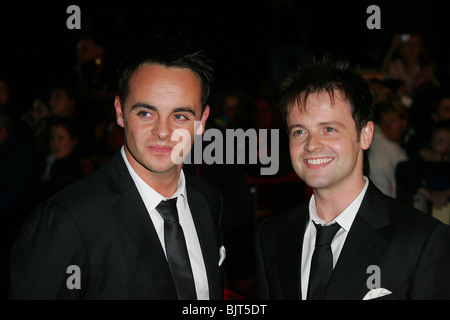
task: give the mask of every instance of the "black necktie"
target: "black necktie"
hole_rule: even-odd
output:
[[[315,248],[311,261],[311,265],[308,289],[307,300],[318,300],[322,299],[326,289],[333,270],[333,257],[331,249],[331,243],[335,235],[340,228],[338,222],[328,226],[322,226],[314,223],[317,230]]]
[[[194,281],[184,235],[180,224],[179,223],[178,214],[176,206],[176,198],[172,198],[161,202],[156,208],[164,220],[164,235],[167,258],[178,296],[179,300],[193,300],[197,299]]]

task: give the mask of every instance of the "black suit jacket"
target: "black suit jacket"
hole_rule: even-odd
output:
[[[76,182],[38,207],[29,217],[13,247],[10,257],[11,299],[178,299],[165,256],[156,232],[145,206],[121,156],[119,151],[109,163],[94,173]],[[220,222],[222,211],[222,199],[220,194],[215,188],[191,175],[185,174],[188,201],[199,239],[206,268],[211,299],[223,299],[222,271],[219,265],[219,249],[222,245],[221,238]],[[73,271],[67,269],[71,264],[79,267],[81,278],[81,289],[69,289],[66,282],[72,280]]]
[[[450,299],[450,228],[437,220],[415,209],[405,206],[400,202],[383,194],[371,182],[347,237],[325,293],[324,299],[362,299],[370,289],[366,282],[373,283],[369,277],[375,274],[367,268],[372,265],[378,266],[380,271],[380,287],[390,290],[392,294],[382,297],[382,299]],[[259,226],[257,234],[257,260],[259,295],[261,299],[301,299],[301,261],[304,231],[309,220],[309,210],[306,202],[276,217],[266,220]]]

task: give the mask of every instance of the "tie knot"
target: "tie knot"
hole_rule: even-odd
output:
[[[333,225],[323,226],[318,224],[314,224],[317,230],[316,239],[316,247],[319,246],[330,245],[333,239],[337,232],[340,228],[340,225],[337,223],[331,224]]]
[[[164,221],[177,222],[179,221],[178,217],[178,213],[176,205],[177,198],[172,198],[170,199],[161,201],[156,208],[156,209],[160,214],[164,220]]]

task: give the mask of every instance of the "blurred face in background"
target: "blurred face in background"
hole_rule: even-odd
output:
[[[412,59],[416,59],[421,55],[422,51],[422,39],[420,36],[412,34],[409,41],[403,44],[403,51],[405,56]]]
[[[436,121],[443,120],[450,120],[450,98],[444,98],[440,103],[437,111],[435,115],[433,115]]]
[[[402,118],[401,116],[394,112],[382,112],[380,115],[380,127],[387,139],[396,143],[401,143],[403,135],[407,125],[407,120]]]
[[[64,117],[68,116],[72,116],[74,113],[76,103],[74,99],[71,99],[67,93],[65,89],[57,89],[52,91],[49,103],[53,114]]]
[[[441,129],[434,131],[432,138],[432,146],[435,151],[443,155],[450,154],[450,130]]]
[[[63,126],[59,125],[56,125],[51,128],[50,139],[49,143],[52,153],[56,159],[61,159],[66,157],[71,154],[79,140],[71,136],[67,129]]]

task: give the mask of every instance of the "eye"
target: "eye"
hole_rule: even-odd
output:
[[[174,116],[175,120],[180,121],[185,121],[189,120],[189,117],[187,115],[183,114],[175,114]]]
[[[145,110],[142,110],[138,112],[137,115],[141,118],[148,118],[152,115],[151,114],[150,112]]]
[[[332,133],[337,132],[335,131],[337,130],[332,127],[327,127],[323,130],[327,133]]]
[[[295,138],[298,138],[306,134],[306,131],[301,129],[297,129],[297,130],[292,131],[291,135]]]

